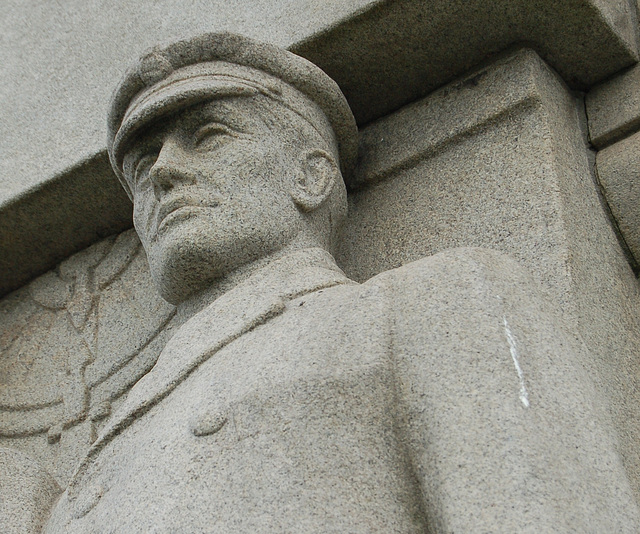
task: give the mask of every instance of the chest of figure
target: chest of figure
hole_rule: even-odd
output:
[[[412,507],[415,493],[405,462],[396,426],[398,420],[388,322],[378,304],[328,308],[304,297],[289,303],[285,313],[228,344],[193,372],[173,392],[106,446],[82,481],[79,496],[68,508],[74,519],[65,526],[68,532],[110,532],[103,525],[119,525],[116,531],[265,532],[297,531],[296,525],[325,525],[326,531],[370,532],[384,524],[387,532],[412,532],[416,514]]]

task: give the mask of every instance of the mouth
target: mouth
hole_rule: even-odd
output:
[[[216,207],[221,203],[217,200],[204,203],[184,198],[178,198],[164,202],[159,207],[156,218],[157,224],[157,232],[159,233],[166,229],[169,224],[188,219],[209,209]]]

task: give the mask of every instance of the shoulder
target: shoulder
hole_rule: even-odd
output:
[[[495,288],[517,285],[536,285],[528,271],[513,258],[496,250],[469,247],[451,249],[407,264],[401,267],[384,272],[368,280],[364,285],[391,287],[400,294],[408,292],[413,295],[432,292],[437,289],[448,288],[452,290],[466,288],[491,286]]]
[[[385,297],[386,307],[396,325],[396,333],[404,332],[414,336],[417,330],[438,330],[437,325],[450,335],[455,331],[465,335],[482,330],[500,328],[505,317],[517,316],[521,319],[548,323],[550,318],[558,315],[554,305],[545,299],[538,281],[515,259],[501,252],[479,248],[459,248],[449,250],[383,273],[367,281],[364,285],[379,287]]]

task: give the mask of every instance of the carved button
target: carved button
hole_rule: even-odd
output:
[[[213,412],[204,414],[193,418],[190,422],[189,427],[193,435],[198,436],[205,436],[217,433],[225,424],[227,420],[227,415],[221,411],[215,411]]]
[[[100,485],[94,485],[81,492],[76,501],[73,515],[74,519],[78,519],[84,516],[95,507],[103,495],[104,493],[104,488]]]
[[[57,424],[49,428],[47,438],[49,444],[53,444],[60,441],[63,430],[62,424]]]

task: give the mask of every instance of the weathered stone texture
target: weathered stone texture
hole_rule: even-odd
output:
[[[29,453],[64,487],[75,467],[123,394],[152,367],[171,330],[167,325],[173,314],[173,308],[160,299],[150,281],[145,257],[136,234],[131,230],[102,241],[68,259],[55,269],[0,301],[0,446],[19,449]]]
[[[486,2],[481,0],[437,0],[426,3],[420,0],[406,0],[399,2],[380,2],[373,8],[305,42],[292,45],[292,50],[318,64],[337,81],[345,93],[360,123],[365,123],[417,98],[453,79],[480,62],[514,44],[525,43],[534,48],[574,88],[585,89],[637,61],[637,31],[635,10],[628,0],[565,1],[549,0],[519,0]]]
[[[31,534],[38,531],[42,528],[47,513],[59,495],[60,489],[58,485],[46,470],[39,463],[28,456],[16,450],[0,447],[0,531],[4,534]]]
[[[604,193],[623,238],[637,262],[640,258],[640,133],[637,133],[598,152],[596,160],[598,175]]]
[[[638,532],[640,473],[640,288],[623,247],[640,259],[640,190],[636,185],[640,134],[617,141],[640,128],[639,67],[595,87],[584,100],[572,89],[586,89],[637,60],[637,23],[634,3],[626,0],[456,1],[255,2],[176,5],[173,0],[115,7],[104,3],[50,5],[33,0],[29,16],[15,3],[6,12],[7,82],[0,91],[15,136],[6,136],[0,172],[13,177],[0,192],[0,294],[32,281],[0,300],[0,495],[0,532],[37,532],[62,487],[47,533],[87,532],[111,525],[132,532],[158,529],[273,531],[306,530],[362,531]],[[213,162],[174,151],[203,117],[220,113],[216,102],[183,102],[177,93],[153,109],[167,114],[154,162],[175,166],[138,196],[136,224],[148,253],[161,231],[158,211],[145,220],[139,206],[156,206],[186,168],[194,178],[180,208],[217,208],[205,186],[226,198],[248,198],[210,218],[184,217],[192,224],[168,246],[148,254],[156,284],[166,299],[179,304],[204,291],[177,312],[152,287],[146,256],[129,225],[132,209],[107,166],[102,132],[105,100],[117,72],[147,45],[213,28],[245,32],[309,56],[338,80],[361,125],[360,160],[350,183],[349,216],[340,237],[337,259],[347,278],[315,240],[321,232],[309,216],[328,199],[319,186],[283,196],[268,181],[252,180],[238,190],[236,169],[248,176],[296,175],[298,185],[340,174],[332,133],[298,168],[281,154],[309,149],[301,129],[293,142],[284,143],[269,129],[230,132],[240,148],[218,161],[215,187],[205,182]],[[288,247],[291,228],[299,232],[290,251],[239,277],[220,294],[202,290],[239,256],[238,271]],[[230,104],[248,116],[266,74],[236,70],[241,63],[223,74],[255,90]],[[207,273],[213,243],[232,243],[215,274]],[[126,171],[121,156],[113,159],[126,188],[138,182]],[[335,133],[337,124],[323,116],[313,127]],[[233,249],[232,229],[245,245]],[[474,65],[475,71],[442,86]],[[508,48],[523,40],[534,48]],[[43,113],[26,113],[36,103]],[[205,76],[220,75],[211,65]]]
[[[64,174],[42,184],[34,189],[12,198],[0,207],[0,292],[0,296],[18,288],[74,253],[107,236],[123,231],[131,226],[132,206],[126,194],[118,184],[109,166],[106,153],[100,153],[95,157],[78,164]]]
[[[288,46],[320,65],[343,87],[362,123],[380,116],[446,82],[488,56],[517,41],[535,42],[544,56],[570,81],[585,87],[630,64],[637,58],[634,19],[627,0],[558,2],[554,0],[493,2],[441,0],[427,4],[416,1],[393,2],[366,0],[306,2],[293,1],[193,2],[186,4],[170,0],[158,2],[66,2],[59,4],[36,0],[25,2],[11,0],[3,11],[2,123],[11,124],[13,135],[2,138],[2,175],[6,177],[0,193],[3,202],[93,156],[104,148],[103,119],[109,94],[125,66],[146,48],[158,42],[214,30],[236,31],[280,45]]]
[[[340,259],[348,275],[360,280],[421,257],[457,246],[483,246],[505,251],[527,266],[550,300],[565,314],[564,325],[589,347],[574,364],[582,366],[598,388],[587,397],[603,395],[613,420],[601,412],[598,424],[615,428],[599,437],[620,453],[634,486],[638,488],[636,443],[638,438],[637,355],[639,294],[633,277],[598,200],[585,149],[577,102],[533,51],[521,50],[364,129],[362,139],[362,157],[351,199],[350,218],[343,237]],[[137,239],[129,232],[95,245],[3,301],[3,389],[1,444],[29,453],[63,485],[135,380],[149,370],[173,329],[163,327],[173,312],[154,295]],[[192,425],[192,434],[206,436],[224,428],[228,415],[215,414]],[[559,380],[567,377],[560,367],[541,371],[533,361],[522,363],[525,373]],[[431,520],[449,525],[453,519],[445,503]],[[451,462],[458,462],[456,454],[440,452]],[[520,333],[514,343],[530,338]],[[515,317],[508,328],[519,328]]]
[[[3,3],[0,46],[3,67],[0,88],[2,107],[1,124],[11,125],[12,135],[1,137],[0,204],[94,156],[105,148],[105,119],[110,95],[126,67],[147,48],[160,42],[173,40],[214,30],[239,32],[285,47],[335,24],[343,18],[374,4],[373,0],[328,1],[268,0],[229,2],[224,0],[183,2],[176,0],[130,2],[90,0],[71,0],[58,3],[45,0],[9,0]]]
[[[137,384],[97,440],[56,507],[45,533],[83,533],[111,524],[128,533],[158,529],[198,532],[285,532],[299,529],[363,533],[474,532],[636,532],[640,519],[615,447],[615,438],[601,400],[580,360],[582,351],[568,324],[551,313],[530,276],[512,259],[490,250],[457,249],[415,262],[358,285],[349,282],[319,250],[303,250],[275,261],[188,320],[167,344],[154,369]]]
[[[587,112],[589,120],[589,130],[591,142],[596,148],[600,149],[640,129],[640,66],[634,66],[612,79],[593,88],[587,95],[586,100]]]
[[[640,371],[637,357],[640,340],[640,296],[637,283],[603,208],[588,157],[580,113],[581,105],[533,51],[523,50],[496,64],[476,72],[362,130],[361,159],[357,179],[361,185],[350,197],[349,224],[345,227],[342,252],[337,256],[348,274],[358,280],[436,252],[459,246],[481,246],[501,250],[519,259],[540,281],[548,298],[575,321],[576,329],[591,349],[591,361],[584,362],[609,400],[623,454],[636,488],[640,488],[640,458],[635,444],[640,437],[638,421],[639,394],[635,378]]]
[[[146,47],[159,42],[213,30],[231,30],[284,46],[314,61],[339,82],[361,124],[377,118],[431,91],[514,43],[529,42],[573,87],[586,88],[637,60],[635,14],[628,0],[579,0],[568,2],[554,0],[489,2],[439,0],[435,2],[354,0],[347,2],[218,1],[185,3],[172,1],[127,3],[98,1],[54,3],[32,0],[26,3],[13,0],[3,9],[2,28],[3,71],[0,86],[3,124],[11,125],[10,134],[0,138],[0,202],[6,215],[0,229],[0,268],[11,274],[7,282],[0,278],[0,294],[5,294],[101,236],[124,228],[123,215],[130,209],[122,195],[113,197],[112,203],[102,203],[94,209],[84,209],[76,199],[90,195],[96,188],[108,190],[110,171],[107,165],[93,171],[80,162],[103,161],[105,101],[125,66]],[[70,224],[58,226],[56,221],[72,214],[74,219],[88,223],[82,232],[74,232]],[[26,218],[30,228],[13,234],[12,246],[5,246],[9,228],[20,228]],[[61,197],[57,210],[50,208],[42,198],[49,192]],[[91,217],[99,209],[101,214],[96,223]],[[72,190],[70,197],[60,193]]]

